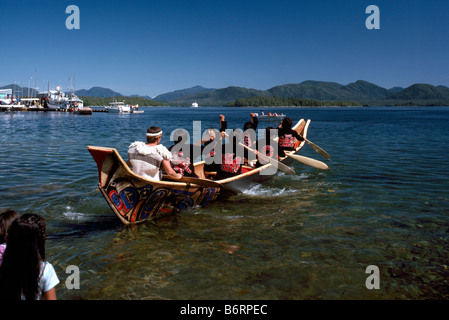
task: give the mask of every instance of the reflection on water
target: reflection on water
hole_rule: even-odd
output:
[[[59,275],[58,297],[64,299],[402,299],[449,299],[448,273],[449,209],[449,166],[446,156],[449,152],[449,135],[446,129],[449,113],[449,108],[354,108],[307,108],[277,109],[296,119],[304,117],[313,119],[308,137],[332,155],[328,171],[319,171],[295,162],[296,176],[280,174],[273,179],[222,202],[216,202],[206,208],[191,208],[181,215],[127,228],[114,216],[97,189],[97,169],[85,146],[92,145],[116,147],[124,158],[130,141],[141,140],[147,125],[160,125],[167,133],[179,126],[190,130],[193,120],[201,120],[204,128],[217,125],[217,114],[226,113],[230,128],[243,125],[251,109],[200,108],[186,112],[180,108],[145,108],[145,114],[127,115],[94,114],[90,117],[53,113],[19,113],[0,117],[0,180],[1,208],[11,207],[21,212],[34,211],[46,217],[48,224],[47,256]],[[81,290],[65,289],[66,269],[69,264],[79,266],[81,274]],[[380,269],[380,290],[367,290],[365,268],[376,264]],[[303,155],[325,161],[309,147],[304,147]],[[165,135],[163,144],[171,145]],[[431,126],[424,125],[424,121],[431,121]]]

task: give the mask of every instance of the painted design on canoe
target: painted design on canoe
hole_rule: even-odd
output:
[[[106,201],[114,212],[120,219],[123,223],[127,224],[156,218],[166,215],[176,213],[196,205],[203,206],[216,199],[219,193],[220,188],[199,185],[191,183],[146,180],[134,174],[122,159],[116,149],[112,148],[97,147],[89,146],[88,149],[97,164],[99,176],[99,188]]]
[[[112,210],[124,224],[128,224],[158,218],[180,212],[188,208],[196,206],[205,206],[218,198],[223,198],[229,195],[242,192],[256,185],[272,178],[278,171],[269,163],[257,168],[243,166],[241,174],[226,179],[214,181],[207,179],[213,176],[213,173],[204,172],[204,161],[194,163],[195,171],[201,179],[191,179],[186,182],[182,182],[164,179],[159,181],[145,179],[133,173],[115,148],[88,146],[88,149],[97,165],[99,178],[99,189]],[[301,120],[292,128],[304,137],[306,137],[310,121]],[[293,160],[288,157],[278,160],[289,166]],[[296,149],[293,153],[297,152],[303,147],[304,142],[296,141]]]

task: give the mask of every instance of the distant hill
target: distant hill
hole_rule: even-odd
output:
[[[132,97],[135,98],[133,97],[143,98],[149,100],[153,100],[153,98],[147,95],[143,96],[142,95],[134,94],[135,95],[131,95],[128,97]]]
[[[79,96],[98,97],[114,97],[123,96],[123,95],[110,89],[105,88],[96,86],[88,90],[84,89],[79,90],[75,91],[75,94]]]
[[[191,88],[179,90],[159,95],[153,98],[153,100],[160,101],[171,101],[190,96],[197,94],[201,92],[212,92],[216,90],[217,89],[205,88],[203,87],[198,85]]]
[[[436,87],[432,85],[426,84],[415,84],[407,88],[390,96],[390,99],[403,100],[435,100],[433,99],[440,100],[449,100],[449,88],[444,86],[438,86]]]
[[[78,96],[84,101],[84,105],[91,106],[106,106],[110,103],[114,101],[123,101],[128,104],[134,105],[138,104],[140,106],[162,106],[165,104],[153,100],[142,97],[133,97],[129,96],[127,97],[121,96],[117,96],[113,98],[111,97],[96,97],[82,96]]]
[[[392,87],[394,88],[390,88],[389,91],[390,95],[392,95],[399,92],[403,90],[405,88],[399,87]]]
[[[244,98],[253,97],[262,97],[295,98],[324,101],[351,101],[364,102],[386,98],[392,94],[398,92],[395,90],[391,91],[371,83],[361,80],[346,85],[342,85],[334,82],[312,81],[308,80],[298,84],[287,84],[276,86],[267,90],[262,90],[250,89],[239,87],[230,87],[206,93],[202,92],[194,95],[184,96],[170,101],[170,105],[188,105],[190,101],[196,101],[201,105],[225,105],[232,101]]]
[[[0,87],[0,89],[12,89],[15,97],[28,97],[28,91],[30,97],[34,97],[37,95],[38,91],[33,89],[34,88],[22,87],[21,87],[15,84],[10,84],[8,85],[7,85]]]
[[[445,86],[435,86],[428,84],[414,84],[406,88],[398,87],[387,89],[366,81],[361,80],[345,85],[333,82],[313,81],[308,80],[297,84],[286,84],[273,87],[267,90],[260,90],[234,86],[218,89],[207,88],[200,86],[175,91],[159,95],[152,99],[147,96],[133,95],[127,97],[110,89],[96,86],[88,90],[83,89],[76,91],[76,94],[86,100],[89,105],[106,104],[114,97],[119,100],[127,100],[128,103],[152,106],[160,105],[183,106],[191,106],[195,100],[200,106],[242,106],[249,105],[260,106],[265,104],[269,106],[272,102],[274,106],[284,103],[293,103],[293,105],[303,105],[308,102],[314,105],[324,105],[320,102],[331,103],[335,105],[444,105],[449,105],[449,88]],[[1,87],[0,89],[12,88],[16,96],[23,97],[28,96],[28,88],[23,88],[14,84]],[[36,91],[30,88],[30,96],[35,96]]]
[[[386,89],[366,81],[360,80],[346,85],[339,84],[334,82],[314,81],[307,81],[297,84],[287,84],[276,86],[267,90],[258,90],[239,87],[230,87],[222,89],[218,89],[212,92],[201,92],[197,94],[185,96],[174,100],[169,101],[169,105],[190,105],[192,101],[197,101],[200,106],[217,106],[230,105],[234,102],[239,106],[242,99],[254,97],[279,98],[291,98],[307,100],[328,101],[340,105],[336,102],[344,102],[343,105],[347,105],[352,101],[356,105],[449,105],[449,88],[442,86],[435,87],[427,84],[416,84],[404,89],[399,87],[394,87],[390,89]],[[249,101],[275,101],[268,99],[262,100],[258,99],[246,100]]]
[[[252,89],[247,89],[247,88],[231,86],[226,88],[220,89],[213,91],[205,92],[201,92],[194,95],[189,95],[173,100],[169,101],[169,105],[186,106],[190,106],[193,101],[195,101],[201,106],[224,106],[230,101],[242,98],[249,97],[265,96],[268,94],[263,91]]]

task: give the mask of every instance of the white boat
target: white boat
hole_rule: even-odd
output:
[[[9,105],[13,103],[13,96],[12,89],[0,89],[0,105]]]
[[[136,105],[132,105],[131,108],[131,113],[144,113],[144,111],[143,110],[139,110],[139,106],[137,103]]]
[[[196,107],[194,108],[198,107],[198,103],[196,101],[192,103],[192,107]]]
[[[0,111],[11,111],[14,101],[12,93],[12,89],[0,89]]]
[[[69,105],[69,99],[65,94],[65,93],[61,91],[61,87],[57,85],[56,90],[49,90],[47,93],[47,107],[50,109],[56,110],[63,109],[67,109]]]
[[[82,108],[84,107],[83,100],[82,100],[72,92],[72,94],[68,100],[68,104],[70,107],[77,108]]]
[[[84,108],[83,101],[79,97],[75,95],[73,91],[70,95],[66,94],[62,91],[60,85],[54,90],[50,90],[43,92],[38,93],[37,97],[42,101],[42,105],[46,108],[53,110],[58,110],[75,111],[79,108]]]
[[[107,105],[105,108],[107,111],[107,112],[116,113],[131,113],[131,106],[122,102],[111,102],[108,107]]]

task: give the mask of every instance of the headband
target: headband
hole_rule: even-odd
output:
[[[160,135],[162,135],[162,131],[158,131],[160,132],[152,133],[146,133],[146,136],[149,137],[156,137]]]

